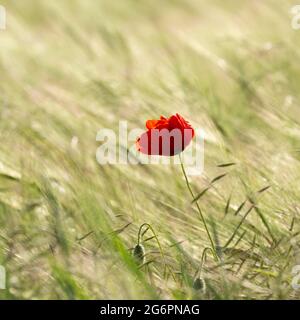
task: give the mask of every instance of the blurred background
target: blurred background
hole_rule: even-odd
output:
[[[300,293],[292,287],[293,279],[292,270],[297,264],[299,224],[300,114],[299,104],[300,58],[300,30],[293,30],[291,9],[296,1],[260,0],[164,0],[67,0],[63,1],[1,0],[7,16],[6,29],[0,32],[0,263],[6,269],[6,290],[0,290],[1,299],[135,299],[148,298],[191,299],[298,299]],[[210,244],[186,186],[180,166],[112,165],[99,165],[96,160],[96,133],[101,128],[118,129],[120,120],[127,120],[129,128],[143,128],[146,120],[171,115],[180,112],[194,127],[206,130],[204,175],[190,180],[195,193],[201,195],[198,201],[222,257],[222,263],[216,263],[209,254],[200,274],[206,283],[206,290],[194,290],[193,281],[197,278],[203,249]],[[144,223],[150,223],[157,238],[146,228],[143,238],[146,263],[139,267],[132,258],[132,250],[137,243],[138,229]],[[226,246],[233,234],[235,238]]]

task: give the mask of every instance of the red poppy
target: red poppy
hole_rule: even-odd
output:
[[[191,141],[195,134],[194,130],[190,124],[180,115],[177,113],[168,118],[161,116],[159,120],[150,120],[146,121],[146,128],[149,129],[139,137],[136,142],[137,149],[142,153],[149,155],[173,156],[183,151],[188,145]]]

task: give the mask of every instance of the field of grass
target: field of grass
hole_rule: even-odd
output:
[[[300,299],[300,292],[292,288],[292,270],[299,262],[300,235],[300,31],[292,30],[290,9],[296,2],[277,0],[208,0],[52,0],[0,0],[7,12],[7,29],[0,31],[0,262],[7,270],[7,290],[0,290],[0,298],[5,299],[244,299]],[[102,128],[118,129],[120,120],[127,120],[129,129],[144,128],[146,119],[154,119],[162,115],[168,116],[180,112],[194,127],[205,130],[205,166],[203,175],[188,178],[196,195],[208,188],[198,201],[221,258],[216,262],[209,250],[200,275],[206,282],[206,291],[193,289],[193,281],[197,278],[203,250],[210,245],[205,229],[187,187],[179,165],[99,165],[96,160],[96,133]],[[152,228],[143,228],[142,243],[145,249],[145,265],[139,266],[132,257],[132,250],[137,243],[139,229],[146,222]],[[228,174],[212,184],[212,179]]]

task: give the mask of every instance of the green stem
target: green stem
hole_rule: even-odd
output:
[[[201,278],[203,266],[205,261],[206,261],[206,252],[210,250],[213,254],[214,256],[214,254],[213,250],[209,247],[205,247],[207,248],[204,248],[202,255],[200,264],[194,276],[194,281],[196,278],[198,274],[199,279],[200,278]]]
[[[210,233],[208,227],[201,209],[197,201],[196,200],[196,205],[199,215],[200,218],[203,223],[204,226],[210,242],[211,244],[212,251],[217,262],[218,260],[218,256],[216,252],[215,246]],[[181,156],[179,155],[182,171],[189,191],[194,201],[195,197],[195,196],[190,184],[183,164],[181,158]]]
[[[168,265],[166,261],[165,255],[159,240],[157,236],[155,231],[151,225],[147,223],[143,223],[140,227],[139,229],[138,236],[138,244],[140,244],[141,238],[141,233],[142,229],[146,226],[148,229],[146,230],[150,229],[158,245],[159,249],[160,252],[164,262],[164,277],[166,273],[166,269],[170,269],[169,270],[172,276],[174,281],[176,282],[176,279],[174,274],[170,267]]]

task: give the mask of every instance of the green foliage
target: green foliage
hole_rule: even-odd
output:
[[[0,290],[0,298],[28,299],[138,299],[147,298],[194,299],[298,299],[300,294],[291,287],[292,269],[297,263],[297,245],[299,241],[300,159],[299,59],[300,32],[291,29],[289,11],[292,4],[289,0],[246,1],[149,0],[96,1],[72,0],[64,1],[4,0],[0,3],[7,8],[8,29],[0,32],[0,262],[7,270],[7,290]],[[189,179],[195,194],[194,202],[189,193],[179,166],[99,165],[96,161],[96,132],[105,127],[118,130],[119,120],[127,120],[130,128],[143,127],[145,120],[179,112],[196,127],[206,130],[205,170],[202,176]],[[205,279],[205,290],[194,290],[204,285],[197,277],[203,250],[210,245],[203,224],[199,218],[196,205],[200,206],[214,240],[220,261],[216,262],[209,252],[201,269],[201,279]],[[145,249],[144,264],[137,264],[132,253],[142,224],[141,243]]]

